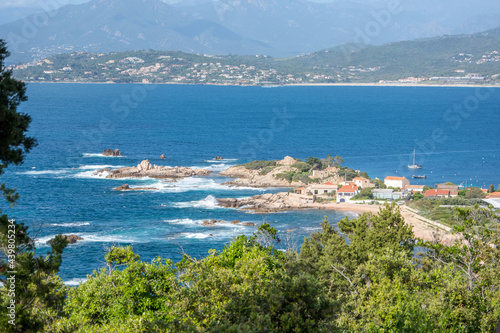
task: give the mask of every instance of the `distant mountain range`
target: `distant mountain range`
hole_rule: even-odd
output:
[[[263,54],[282,57],[308,53],[346,43],[361,42],[375,45],[390,42],[450,34],[472,33],[500,26],[500,7],[498,1],[484,0],[442,0],[438,2],[429,0],[409,1],[399,0],[339,0],[329,3],[316,3],[303,0],[130,0],[93,0],[83,4],[63,6],[55,11],[43,14],[38,14],[0,26],[0,38],[6,38],[13,56],[9,60],[13,62],[25,62],[55,54],[74,51],[105,52],[148,49],[167,50],[225,55],[230,54]]]
[[[77,52],[53,56],[38,62],[16,66],[13,73],[21,80],[39,82],[74,82],[157,83],[265,85],[325,83],[374,83],[382,81],[435,84],[500,84],[500,27],[485,32],[469,35],[446,36],[390,43],[379,46],[373,46],[361,44],[347,44],[314,53],[288,58],[275,58],[263,56],[217,56],[188,53],[177,51],[134,51],[103,53],[91,53]]]

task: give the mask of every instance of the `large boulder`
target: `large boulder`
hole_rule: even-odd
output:
[[[290,166],[295,164],[298,162],[295,159],[289,156],[286,156],[284,159],[278,162],[281,165],[286,166]]]
[[[165,153],[164,155],[163,153],[160,157],[160,159],[166,159]]]
[[[103,155],[106,156],[112,156],[116,157],[118,156],[122,156],[122,155],[119,149],[111,150],[113,149],[107,149],[103,151]]]
[[[143,160],[137,167],[138,171],[148,171],[154,169],[153,165],[148,161],[150,160]]]

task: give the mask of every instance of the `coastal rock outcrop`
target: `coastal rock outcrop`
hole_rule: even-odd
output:
[[[222,224],[227,223],[224,221],[220,220],[216,220],[212,219],[214,220],[205,220],[202,225],[205,226],[215,226],[217,223]]]
[[[289,156],[286,156],[283,160],[279,161],[278,160],[278,164],[285,166],[291,166],[297,163],[297,160]]]
[[[214,160],[224,160],[224,158],[220,156],[216,156],[215,155]]]
[[[160,157],[160,159],[163,159],[161,160],[166,159],[165,153],[164,155],[163,153]]]
[[[230,208],[239,208],[237,209],[252,211],[256,213],[264,213],[279,212],[289,210],[312,208],[313,206],[305,199],[299,195],[285,192],[280,192],[273,194],[269,193],[242,199],[229,198],[225,199],[217,199],[220,206]]]
[[[111,150],[113,149],[107,149],[103,151],[103,155],[106,156],[112,156],[117,157],[122,156],[122,155],[119,149]]]
[[[61,236],[67,240],[69,244],[74,244],[78,241],[85,240],[81,237],[73,234],[69,235],[63,235]],[[52,238],[51,240],[53,240]]]
[[[129,178],[138,178],[147,177],[159,179],[174,179],[191,177],[196,176],[208,176],[213,172],[205,169],[196,169],[185,167],[169,167],[153,165],[148,160],[144,160],[135,167],[127,167],[113,170],[109,168],[98,170],[93,174],[97,176],[107,173],[105,177],[110,179]]]
[[[125,184],[114,188],[114,191],[144,191],[153,190],[157,190],[157,188],[146,187],[142,187],[130,188],[131,187],[127,184]]]

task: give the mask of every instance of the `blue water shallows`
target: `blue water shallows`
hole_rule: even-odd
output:
[[[426,174],[428,179],[411,182],[417,184],[433,184],[444,181],[479,186],[500,185],[500,134],[500,89],[399,87],[280,87],[276,88],[163,85],[159,86],[123,85],[31,84],[28,90],[29,100],[19,108],[33,117],[30,133],[40,143],[27,157],[23,166],[10,168],[1,180],[16,188],[22,197],[15,208],[2,207],[4,212],[36,230],[43,225],[37,239],[40,254],[47,250],[46,241],[59,233],[81,235],[85,240],[69,247],[64,254],[60,275],[70,285],[103,265],[103,254],[112,244],[131,244],[145,261],[158,256],[179,260],[183,250],[197,257],[205,256],[210,248],[222,249],[231,238],[241,234],[251,234],[256,228],[227,224],[211,227],[202,226],[203,220],[211,219],[260,223],[269,222],[284,235],[292,229],[295,245],[319,227],[324,214],[336,222],[347,214],[339,212],[308,211],[255,215],[215,206],[215,197],[245,197],[277,189],[233,188],[222,184],[228,180],[216,173],[230,166],[256,159],[281,159],[287,155],[304,159],[310,156],[325,157],[329,154],[342,156],[347,166],[367,172],[373,178],[399,174],[410,178],[415,173]],[[111,180],[92,175],[99,168],[136,165],[146,158],[158,165],[201,167],[214,171],[213,177],[184,179],[175,184],[153,179]],[[143,186],[158,185],[161,190],[149,192],[114,192],[112,188],[126,183]],[[411,171],[406,168],[412,156],[415,148],[417,162],[425,167],[421,170]],[[106,148],[121,149],[123,157],[103,157],[100,153]],[[223,156],[225,161],[214,161],[213,156]],[[165,160],[158,159],[161,154],[167,155]]]

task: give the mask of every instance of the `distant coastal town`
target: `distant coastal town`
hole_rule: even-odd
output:
[[[449,75],[441,76],[442,71],[415,69],[420,75],[408,75],[391,69],[386,65],[368,65],[342,61],[335,65],[328,61],[323,61],[314,66],[303,66],[301,57],[280,60],[264,56],[216,56],[204,54],[190,54],[181,52],[139,51],[104,53],[92,53],[78,52],[57,55],[28,63],[9,66],[18,78],[27,82],[84,83],[130,83],[153,84],[199,84],[255,86],[286,85],[347,84],[407,85],[495,85],[500,83],[499,73],[490,71],[491,65],[500,62],[500,52],[496,50],[475,56],[463,53],[458,54],[447,61]],[[484,67],[486,71],[476,72]]]

